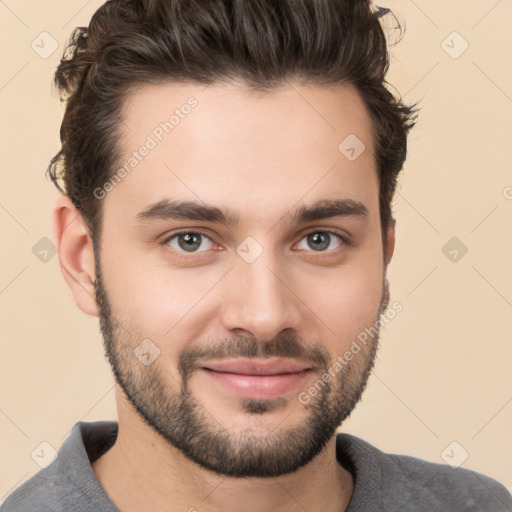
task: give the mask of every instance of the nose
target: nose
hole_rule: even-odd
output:
[[[301,319],[300,299],[293,289],[293,285],[287,273],[283,271],[273,258],[262,255],[254,262],[248,263],[240,259],[229,274],[222,310],[222,321],[225,328],[245,337],[251,337],[262,343],[268,342],[285,330],[289,329],[298,330]]]

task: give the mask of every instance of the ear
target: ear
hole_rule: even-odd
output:
[[[395,230],[396,220],[392,218],[389,223],[387,230],[386,241],[386,249],[384,257],[386,268],[389,263],[393,255],[395,246]]]
[[[94,316],[98,316],[98,310],[95,298],[94,289],[95,271],[93,245],[85,221],[68,196],[60,196],[55,203],[53,215],[54,227],[54,235],[58,248],[58,255],[60,267],[65,280],[70,288],[77,306],[85,313]]]

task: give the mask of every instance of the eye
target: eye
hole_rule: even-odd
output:
[[[316,252],[327,252],[338,248],[345,241],[343,237],[336,232],[328,231],[317,231],[319,230],[308,233],[301,241],[305,240],[308,245]],[[305,248],[299,246],[300,250],[301,249]]]
[[[212,248],[214,244],[205,234],[197,232],[185,231],[183,232],[179,232],[174,234],[165,240],[164,243],[170,245],[175,250],[179,252],[193,253],[202,252]],[[204,245],[203,240],[207,240],[206,247]],[[204,246],[202,250],[197,250],[200,246]]]

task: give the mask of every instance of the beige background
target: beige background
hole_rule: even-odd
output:
[[[411,135],[409,156],[393,208],[397,219],[397,247],[389,272],[393,300],[403,303],[403,311],[383,330],[380,356],[363,400],[343,428],[390,452],[404,453],[443,463],[442,452],[456,462],[468,454],[463,466],[488,474],[512,489],[512,264],[512,173],[510,169],[512,136],[512,69],[511,0],[436,1],[432,0],[384,0],[380,3],[393,8],[408,29],[395,55],[390,78],[408,102],[423,100],[419,123]],[[62,109],[49,84],[66,39],[74,26],[86,24],[102,0],[1,0],[0,5],[2,64],[0,71],[2,186],[0,190],[1,253],[0,298],[2,321],[0,420],[0,500],[40,468],[30,454],[51,450],[42,441],[57,449],[75,421],[115,418],[113,380],[104,358],[97,320],[78,311],[60,274],[56,255],[42,263],[31,250],[44,236],[52,239],[51,208],[58,193],[44,176],[45,167],[58,148],[58,133]],[[455,236],[468,248],[468,253],[454,263],[441,250]],[[44,31],[58,42],[59,49],[44,59],[30,46],[34,40],[40,53],[51,50],[51,41]],[[457,58],[453,58],[466,42],[470,47]]]

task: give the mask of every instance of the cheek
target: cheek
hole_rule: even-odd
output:
[[[112,251],[102,264],[103,277],[116,317],[125,328],[121,333],[128,331],[133,339],[130,343],[135,344],[146,338],[155,342],[163,353],[173,357],[181,351],[187,339],[196,339],[199,335],[199,329],[204,329],[206,309],[210,310],[208,298],[208,294],[223,274],[211,268],[207,271],[199,268],[175,270],[162,263],[151,262],[149,258],[139,255],[132,249],[133,256],[129,259],[121,257],[122,251]]]
[[[328,279],[320,280],[319,276],[308,278],[308,283],[304,285],[302,296],[306,297],[305,302],[326,326],[327,336],[332,336],[337,345],[348,343],[376,321],[382,296],[383,268],[374,257],[371,261],[363,262],[357,265],[348,265],[337,270],[331,270]]]

